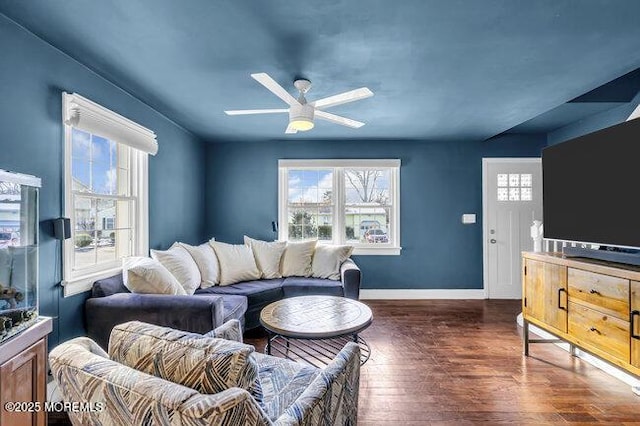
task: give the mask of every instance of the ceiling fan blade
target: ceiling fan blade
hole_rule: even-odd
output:
[[[224,112],[228,115],[241,115],[260,114],[281,113],[285,113],[289,111],[289,109],[256,109],[252,110],[225,110]]]
[[[358,128],[362,127],[365,123],[354,120],[333,114],[324,111],[316,110],[315,113],[315,117],[320,119],[345,126],[354,128]]]
[[[266,73],[255,73],[250,75],[253,78],[285,102],[290,105],[299,105],[299,102],[288,92],[279,84],[274,80]]]
[[[322,109],[331,107],[346,103],[355,101],[367,98],[373,96],[373,92],[365,87],[361,87],[363,88],[356,89],[346,92],[332,96],[313,101],[309,104],[318,109]]]
[[[285,134],[296,134],[298,131],[290,124],[286,127]]]

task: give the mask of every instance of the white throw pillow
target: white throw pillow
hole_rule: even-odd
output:
[[[285,251],[282,257],[281,266],[282,277],[294,276],[309,277],[312,273],[312,260],[317,242],[315,239],[310,241],[294,242],[287,242]]]
[[[144,257],[128,257],[123,259],[123,279],[126,287],[133,293],[154,294],[187,295],[184,289],[173,275],[159,262],[153,259]]]
[[[201,278],[200,288],[207,288],[218,284],[220,280],[220,270],[217,257],[213,249],[208,242],[197,246],[193,246],[183,243],[178,243],[188,251],[197,265],[200,272]]]
[[[192,295],[201,283],[201,276],[197,265],[190,253],[183,247],[178,244],[174,243],[169,250],[164,251],[156,250],[150,250],[151,257],[161,263],[166,269],[170,271],[182,286],[187,294]]]
[[[235,245],[212,241],[210,244],[213,248],[217,256],[220,267],[220,286],[232,284],[243,281],[248,281],[260,279],[260,272],[257,267],[251,248],[245,245]]]
[[[261,278],[268,279],[272,279],[281,278],[280,265],[281,259],[286,247],[286,242],[274,241],[276,242],[269,242],[253,239],[245,235],[244,238],[244,243],[251,248],[258,268],[261,273]]]
[[[340,268],[343,262],[349,258],[353,250],[353,246],[343,245],[324,245],[320,244],[316,246],[312,264],[312,276],[318,278],[322,278],[334,280],[340,280]]]

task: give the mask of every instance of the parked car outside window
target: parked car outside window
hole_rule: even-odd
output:
[[[370,229],[364,233],[366,242],[371,243],[388,243],[388,235],[381,229]]]

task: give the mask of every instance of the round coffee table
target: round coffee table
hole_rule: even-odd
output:
[[[369,345],[358,333],[367,328],[372,322],[372,313],[369,307],[358,301],[342,297],[328,296],[301,296],[281,300],[270,304],[261,311],[260,322],[269,333],[265,354],[273,355],[278,354],[292,360],[303,361],[318,367],[328,364],[349,340],[358,343],[361,349],[361,365],[369,359],[370,351]]]

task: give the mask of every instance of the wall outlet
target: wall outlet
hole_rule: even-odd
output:
[[[463,214],[462,217],[462,223],[465,224],[475,224],[476,222],[476,214]]]

